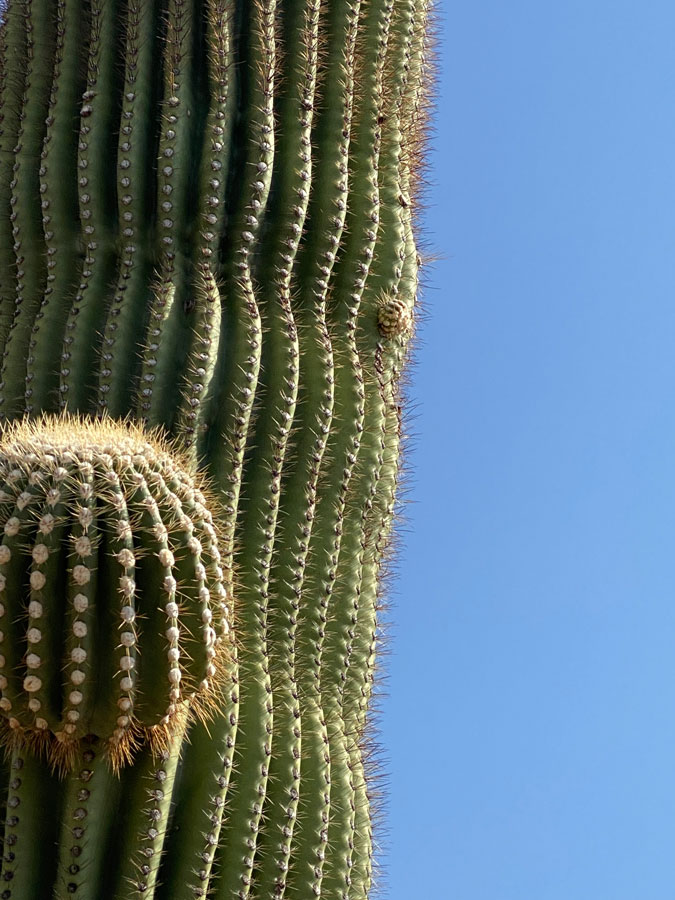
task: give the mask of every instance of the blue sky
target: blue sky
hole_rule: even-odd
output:
[[[425,229],[440,259],[430,271],[414,376],[408,502],[396,582],[382,738],[387,747],[390,795],[382,896],[394,900],[429,897],[439,900],[670,900],[675,894],[675,44],[675,8],[672,3],[568,0],[562,5],[524,0],[461,3],[440,2],[440,80]]]

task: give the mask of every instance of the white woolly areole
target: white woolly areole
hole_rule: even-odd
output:
[[[42,683],[41,679],[37,676],[33,675],[29,675],[24,678],[23,685],[24,690],[28,692],[34,692],[38,691],[42,687]]]
[[[93,514],[92,510],[87,507],[80,507],[78,514],[78,520],[82,527],[86,529],[90,527],[93,521]]]
[[[120,681],[120,688],[125,691],[131,691],[134,685],[132,677],[125,676]]]
[[[131,647],[135,645],[136,641],[136,635],[132,632],[121,632],[120,639],[121,645],[125,647]]]
[[[19,494],[19,495],[16,501],[16,505],[20,511],[22,510],[30,503],[32,495],[28,492],[24,491]]]
[[[11,551],[9,547],[5,545],[0,545],[0,565],[3,565],[9,562],[11,558]]]
[[[32,669],[36,669],[40,667],[41,663],[41,657],[34,653],[29,653],[26,657],[26,664],[27,668]]]
[[[42,637],[42,632],[37,628],[33,627],[27,630],[27,639],[29,643],[37,643],[41,641]]]
[[[84,585],[90,582],[91,578],[91,572],[89,568],[83,565],[79,564],[73,568],[73,578],[76,584],[80,585]]]
[[[87,652],[83,648],[79,647],[73,649],[70,655],[73,662],[77,664],[82,664],[87,658]]]
[[[47,560],[49,556],[49,549],[46,545],[42,544],[36,544],[33,548],[32,553],[32,557],[35,563],[40,564],[44,564]]]
[[[47,501],[48,505],[54,507],[59,503],[61,498],[61,494],[59,490],[55,488],[51,488],[47,493]],[[53,516],[52,518],[51,526],[53,527]],[[47,516],[44,517],[46,520]]]
[[[73,623],[72,630],[74,635],[79,638],[84,638],[87,634],[87,626],[84,622],[80,621],[76,621]]]
[[[70,679],[73,684],[77,686],[81,685],[85,679],[85,674],[82,670],[74,669],[70,675]]]
[[[6,522],[4,527],[4,531],[7,536],[14,536],[18,533],[20,526],[20,520],[16,517],[13,516]]]
[[[47,513],[40,519],[39,526],[39,531],[44,535],[50,534],[53,530],[55,523],[55,518],[51,513]]]
[[[158,553],[158,557],[161,565],[165,567],[172,567],[175,563],[175,559],[174,555],[172,551],[166,548],[162,548]]]
[[[119,580],[120,588],[124,596],[130,597],[134,594],[135,590],[135,583],[133,579],[125,575],[121,576]]]
[[[30,579],[30,585],[33,590],[41,590],[45,586],[46,582],[46,577],[42,571],[35,571],[31,572]]]
[[[73,600],[73,604],[74,608],[78,613],[84,613],[87,609],[89,604],[89,600],[87,596],[81,593],[79,593],[74,596]]]
[[[178,642],[180,636],[180,632],[179,628],[175,626],[171,626],[166,630],[165,634],[167,639],[172,643]]]
[[[43,613],[43,606],[41,602],[36,600],[31,600],[29,604],[28,610],[28,614],[30,618],[34,618],[36,619],[41,617]]]
[[[177,585],[176,581],[174,577],[169,575],[164,578],[163,583],[163,587],[164,591],[171,594],[175,593]]]
[[[135,566],[135,558],[134,554],[131,550],[127,548],[122,548],[117,554],[117,560],[120,565],[124,568],[129,568]]]
[[[73,706],[77,706],[82,702],[83,698],[83,694],[79,691],[71,691],[68,697],[69,701]]]
[[[119,663],[120,669],[124,671],[128,671],[134,668],[135,664],[134,658],[130,656],[121,656]]]
[[[165,611],[167,616],[173,618],[177,618],[179,614],[179,610],[178,605],[173,601],[169,601],[165,606]]]
[[[92,544],[90,538],[84,535],[77,538],[75,542],[75,551],[78,556],[85,557],[90,556],[92,552]]]

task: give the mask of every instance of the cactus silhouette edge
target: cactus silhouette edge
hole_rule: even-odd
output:
[[[432,69],[430,0],[10,0],[0,6],[0,737],[7,753],[0,777],[3,814],[0,900],[128,900],[281,900],[366,900],[374,892],[376,785],[369,734],[381,634],[382,582],[395,523],[400,474],[402,379],[414,334],[420,263],[416,225]]]

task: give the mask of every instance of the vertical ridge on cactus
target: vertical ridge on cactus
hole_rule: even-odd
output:
[[[0,900],[78,897],[82,900],[248,900],[367,900],[373,886],[375,785],[370,715],[381,634],[382,579],[396,513],[401,437],[401,381],[414,328],[419,263],[414,222],[423,145],[429,42],[430,0],[9,0],[0,27],[0,732],[9,757],[0,775],[5,820]],[[51,825],[39,813],[45,801],[56,813]]]

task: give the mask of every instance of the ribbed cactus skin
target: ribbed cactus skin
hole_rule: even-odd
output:
[[[413,227],[426,112],[430,0],[9,0],[0,31],[0,464],[1,735],[9,754],[0,780],[5,819],[0,899],[280,900],[366,900],[372,888],[374,784],[368,717],[380,638],[381,578],[395,513],[401,436],[401,378],[414,328],[419,262]]]

